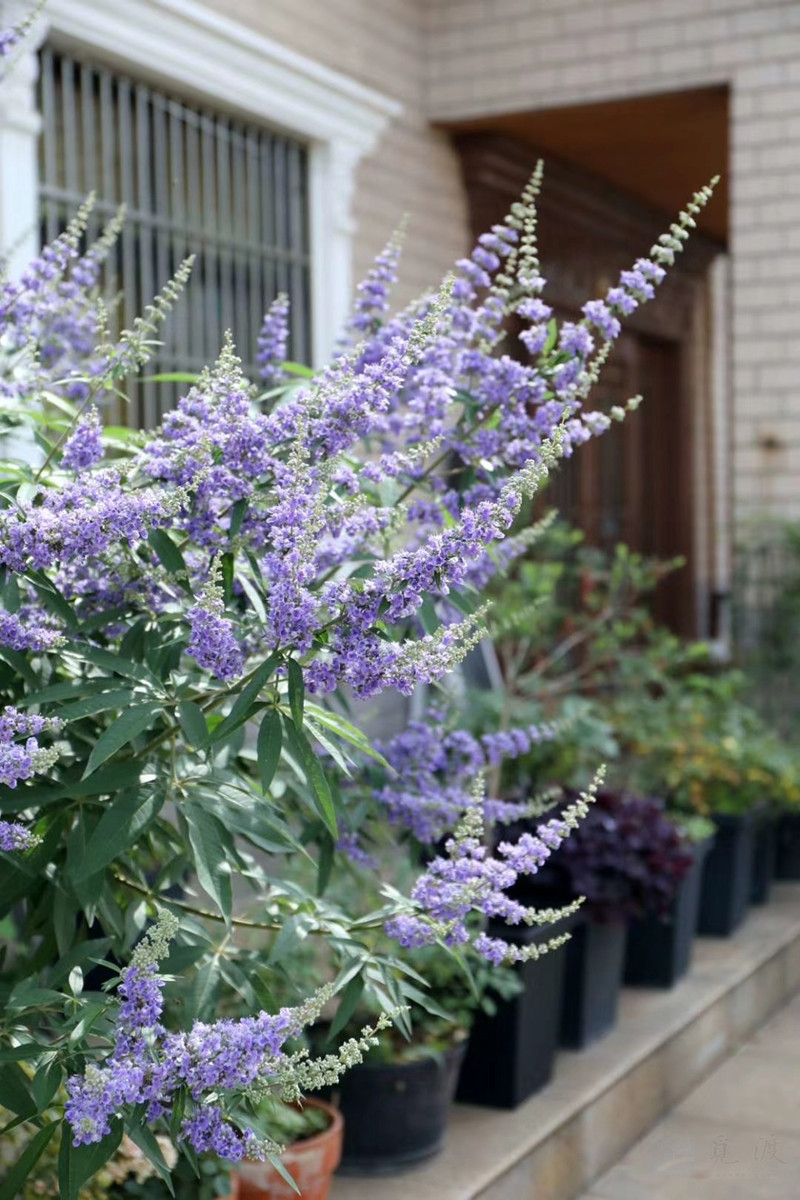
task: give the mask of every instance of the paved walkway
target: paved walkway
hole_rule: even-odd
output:
[[[800,1200],[800,996],[796,997],[711,1075],[586,1192],[580,1200]]]

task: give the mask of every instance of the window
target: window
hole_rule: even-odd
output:
[[[47,47],[40,54],[39,104],[43,125],[39,146],[39,213],[43,239],[54,238],[90,191],[97,193],[90,239],[124,201],[128,217],[110,273],[121,294],[118,324],[128,326],[189,253],[197,256],[187,292],[168,320],[153,371],[196,372],[216,357],[226,329],[232,329],[239,354],[252,373],[257,337],[265,309],[279,291],[290,294],[292,310],[291,357],[308,363],[311,354],[308,148],[304,143],[256,124],[195,105],[103,67]],[[161,419],[164,388],[144,383],[135,388],[128,423],[151,427]]]

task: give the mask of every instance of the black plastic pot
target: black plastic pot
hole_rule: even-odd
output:
[[[713,819],[717,827],[717,835],[711,849],[704,862],[697,930],[698,934],[716,936],[730,936],[744,920],[750,898],[755,832],[757,822],[761,817],[761,810],[755,810],[744,814],[716,814]]]
[[[581,1049],[608,1032],[615,1024],[624,963],[627,924],[620,922],[599,924],[589,919],[578,923],[565,949],[565,966],[560,1041],[566,1048]]]
[[[338,1104],[345,1121],[344,1142],[339,1173],[353,1175],[376,1175],[397,1172],[427,1159],[439,1152],[443,1145],[448,1118],[465,1049],[463,1044],[441,1054],[399,1063],[362,1064],[347,1071],[338,1087]]]
[[[516,968],[523,985],[523,992],[510,999],[497,1001],[497,1009],[494,1015],[479,1013],[473,1026],[456,1093],[457,1100],[494,1108],[514,1109],[550,1080],[559,1037],[564,969],[566,960],[566,946],[545,954],[537,960],[519,964]],[[491,934],[518,945],[545,942],[575,925],[575,918],[570,918],[546,928],[490,930]]]
[[[682,880],[666,918],[653,914],[632,921],[628,929],[624,969],[624,983],[628,985],[664,988],[671,988],[689,970],[693,940],[697,924],[703,865],[714,838],[708,838],[693,846],[694,861]]]
[[[776,834],[776,851],[775,878],[781,880],[800,880],[800,813],[794,812],[783,812],[778,819]]]
[[[764,904],[768,901],[775,872],[777,841],[776,817],[773,811],[766,811],[755,824],[750,895],[750,903],[754,905]]]

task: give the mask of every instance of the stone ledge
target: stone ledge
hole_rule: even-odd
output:
[[[407,1200],[412,1193],[415,1200],[573,1200],[586,1189],[658,1120],[800,988],[800,884],[777,884],[770,905],[752,910],[744,926],[730,939],[697,939],[691,974],[670,992],[626,989],[622,993],[619,1025],[610,1035],[586,1051],[559,1053],[553,1082],[514,1112],[456,1105],[445,1151],[428,1165],[392,1178],[335,1179],[330,1200]]]

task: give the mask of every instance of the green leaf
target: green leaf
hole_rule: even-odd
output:
[[[441,625],[441,620],[437,614],[432,598],[426,594],[420,607],[417,611],[417,615],[421,623],[426,634],[431,635],[435,633]]]
[[[181,726],[188,744],[197,747],[202,746],[208,736],[208,729],[204,713],[198,704],[192,701],[183,701],[178,706],[178,713]]]
[[[284,722],[289,741],[299,758],[311,790],[315,808],[334,839],[338,839],[338,829],[335,808],[330,788],[322,766],[308,741],[292,720],[284,714]]]
[[[37,1105],[30,1088],[28,1078],[16,1063],[9,1063],[0,1067],[0,1106],[5,1108],[17,1115],[26,1119],[35,1116],[38,1111]]]
[[[60,1121],[52,1121],[39,1130],[31,1140],[15,1164],[11,1166],[0,1185],[0,1200],[17,1200],[22,1193],[23,1185],[30,1179],[35,1177],[34,1167],[47,1147]]]
[[[231,599],[233,591],[234,565],[234,559],[231,553],[227,552],[220,555],[220,564],[225,604],[229,603]]]
[[[243,520],[248,508],[249,502],[245,497],[236,501],[232,507],[229,528],[229,536],[232,541],[240,532]]]
[[[344,1028],[352,1016],[364,990],[364,976],[360,973],[351,979],[342,991],[341,998],[336,1014],[330,1026],[329,1037],[332,1038]]]
[[[262,596],[255,583],[252,582],[246,574],[240,573],[237,577],[242,588],[259,620],[265,624],[267,620],[266,610]]]
[[[26,659],[25,655],[6,646],[0,646],[0,658],[4,659],[28,685],[34,689],[38,688],[39,684],[39,679],[35,672]]]
[[[188,800],[184,808],[198,879],[206,892],[213,899],[226,921],[230,919],[232,907],[232,896],[231,873],[226,854],[231,850],[228,834],[221,822],[200,804]]]
[[[293,720],[298,730],[302,730],[303,724],[304,692],[305,694],[304,679],[302,669],[295,660],[290,659],[288,663],[288,686],[289,702]]]
[[[323,896],[329,884],[334,860],[335,844],[331,836],[323,836],[320,840],[316,890],[319,897]]]
[[[164,567],[170,574],[184,577],[184,581],[188,583],[188,577],[186,565],[181,551],[164,529],[151,529],[148,535],[148,541]]]
[[[47,1046],[29,1042],[14,1046],[0,1047],[0,1063],[7,1062],[30,1060],[40,1057],[47,1050]]]
[[[314,927],[315,923],[314,918],[309,914],[300,913],[287,918],[284,922],[269,954],[269,964],[275,964],[293,952],[308,935]]]
[[[316,704],[307,701],[304,709],[306,718],[336,734],[338,738],[348,743],[366,755],[374,759],[383,765],[388,765],[384,757],[372,747],[366,735],[359,729],[343,716],[329,711]]]
[[[208,745],[216,743],[246,722],[258,708],[255,702],[266,682],[274,671],[279,661],[278,656],[272,655],[257,668],[252,679],[238,696],[229,713],[213,730],[206,741]]]
[[[297,1183],[291,1175],[282,1160],[276,1155],[272,1154],[268,1154],[267,1159],[281,1177],[292,1189],[300,1197],[301,1191]]]
[[[122,1121],[114,1120],[110,1133],[97,1143],[74,1147],[68,1134],[62,1138],[59,1156],[58,1173],[61,1200],[79,1200],[79,1194],[82,1187],[112,1156],[121,1142],[123,1130]]]
[[[57,1058],[53,1058],[44,1068],[37,1070],[32,1081],[32,1090],[40,1113],[43,1113],[51,1102],[63,1079],[64,1071]]]
[[[127,789],[137,784],[144,767],[142,763],[134,760],[116,762],[94,773],[88,780],[85,774],[81,780],[76,780],[60,789],[60,795],[78,798],[107,793],[115,793],[123,789]]]
[[[134,662],[109,651],[83,643],[78,646],[73,644],[69,649],[87,662],[119,675],[135,679],[140,682],[149,684],[160,693],[162,691],[160,681],[147,667],[140,663]]]
[[[288,360],[281,363],[281,369],[286,373],[293,376],[297,376],[303,378],[314,378],[315,374],[313,369],[305,365],[292,361]]]
[[[272,708],[267,710],[260,725],[257,743],[257,761],[260,780],[263,791],[267,792],[274,777],[280,758],[282,742],[282,728],[280,716],[276,709]]]
[[[475,612],[482,598],[477,592],[467,593],[453,590],[447,595],[448,603],[454,607],[465,616],[472,616]]]
[[[100,736],[91,753],[82,779],[86,779],[90,775],[119,749],[139,735],[152,724],[154,719],[162,710],[161,705],[154,702],[148,702],[142,705],[133,706],[121,714]]]
[[[73,720],[108,710],[117,710],[128,707],[133,697],[133,692],[129,689],[119,689],[111,691],[104,691],[58,709],[58,716],[64,720]]]
[[[70,628],[76,629],[80,626],[77,617],[72,607],[48,576],[39,571],[29,569],[24,575],[31,583],[42,601],[44,607],[54,616]]]
[[[73,967],[102,961],[104,955],[113,942],[110,936],[85,941],[70,947],[46,973],[46,981],[49,987],[57,988],[69,974]],[[69,909],[71,916],[74,934],[74,909]]]
[[[134,1119],[128,1122],[127,1131],[130,1137],[153,1166],[159,1175],[164,1181],[171,1195],[175,1195],[171,1172],[155,1136],[149,1127],[141,1120]]]
[[[87,693],[94,693],[118,688],[119,680],[112,676],[102,678],[80,679],[73,679],[58,683],[39,690],[34,694],[16,702],[19,707],[28,707],[34,704],[42,704],[61,700],[74,698],[76,694]]]
[[[185,994],[185,1017],[190,1020],[209,1020],[213,1015],[218,1001],[220,984],[220,958],[216,955],[196,971]]]
[[[159,792],[135,791],[123,793],[106,809],[89,839],[83,855],[70,876],[75,883],[79,883],[96,874],[131,846],[159,812],[164,802],[164,796]]]

